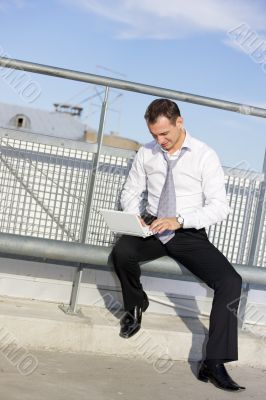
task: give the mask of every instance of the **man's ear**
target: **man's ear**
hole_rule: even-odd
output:
[[[181,125],[179,124],[183,125],[184,120],[183,117],[179,116],[180,117],[177,117],[176,121],[176,125]]]

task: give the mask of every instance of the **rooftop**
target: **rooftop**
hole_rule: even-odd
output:
[[[69,114],[55,111],[47,111],[30,107],[1,103],[0,104],[0,127],[9,128],[13,128],[30,131],[36,133],[76,140],[84,140],[85,125],[77,118]]]

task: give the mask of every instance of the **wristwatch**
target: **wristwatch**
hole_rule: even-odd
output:
[[[184,223],[184,218],[179,214],[176,218],[177,222],[179,223],[182,228]]]

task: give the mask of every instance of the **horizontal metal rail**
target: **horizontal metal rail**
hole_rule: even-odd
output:
[[[266,118],[266,109],[244,104],[227,101],[178,91],[129,81],[116,79],[83,72],[34,63],[21,60],[11,59],[4,57],[0,57],[0,66],[11,69],[15,69],[67,79],[116,88],[128,91],[157,96],[165,97],[184,102],[188,102],[201,105],[239,113],[254,116]]]
[[[107,247],[97,246],[75,243],[67,243],[63,241],[56,241],[48,239],[42,239],[9,234],[0,233],[0,253],[4,254],[8,254],[20,257],[24,256],[44,259],[87,264],[88,268],[93,268],[110,269],[111,263],[109,259],[111,248]],[[177,277],[194,282],[199,280],[185,268],[169,257],[165,256],[153,261],[142,263],[142,270],[145,274],[176,279]],[[233,265],[237,272],[241,275],[244,282],[261,285],[266,285],[266,269],[262,267],[258,267],[238,265]]]

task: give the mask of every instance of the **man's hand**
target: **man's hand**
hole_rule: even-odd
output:
[[[165,231],[166,230],[177,230],[181,228],[181,226],[177,221],[175,217],[170,217],[172,218],[160,218],[155,220],[150,226],[150,230],[154,231],[152,232],[155,233],[161,233]]]

